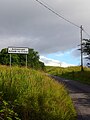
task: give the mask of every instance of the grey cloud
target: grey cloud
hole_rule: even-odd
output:
[[[0,45],[0,49],[9,45],[24,46],[32,47],[33,48],[37,50],[41,53],[49,53],[61,51],[64,51],[71,48],[77,47],[77,46],[80,42],[80,30],[72,25],[69,24],[52,13],[39,4],[34,0],[0,0],[0,40],[1,44]],[[49,0],[44,1],[47,2],[49,4],[58,11],[61,11],[61,13],[72,21],[73,21],[77,24],[88,24],[86,27],[86,29],[89,25],[89,20],[90,20],[89,16],[87,17],[88,14],[90,9],[88,4],[90,3],[89,0],[87,0],[88,2],[86,3],[86,0],[83,0],[83,2],[82,4],[82,0],[66,0],[68,1],[62,0],[57,0],[57,2],[54,0]],[[90,27],[87,29],[90,30]]]

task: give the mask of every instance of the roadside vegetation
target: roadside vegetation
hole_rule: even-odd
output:
[[[90,68],[88,68],[84,67],[84,71],[81,71],[81,67],[80,66],[70,67],[65,68],[59,67],[53,67],[47,66],[46,68],[46,72],[52,75],[59,76],[60,77],[69,79],[74,80],[81,82],[85,84],[89,84],[90,86]]]
[[[29,67],[35,69],[44,70],[44,66],[45,67],[43,62],[42,62],[38,59],[41,59],[39,57],[39,53],[33,49],[29,48],[27,49],[29,49],[29,53],[27,54],[27,67]],[[20,66],[18,67],[25,66],[26,64],[26,55],[22,54],[11,54],[11,62],[12,66]],[[10,65],[10,54],[8,54],[8,48],[5,48],[1,50],[0,53],[0,64],[3,65]]]
[[[10,67],[4,66],[0,66],[0,119],[3,120],[75,120],[76,118],[76,113],[72,103],[71,99],[68,94],[64,86],[56,81],[46,76],[45,73],[31,69],[16,67],[12,67],[10,70]]]

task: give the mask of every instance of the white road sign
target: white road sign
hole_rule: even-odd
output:
[[[24,47],[8,47],[8,53],[21,54],[28,54],[29,50],[28,52],[28,48]]]

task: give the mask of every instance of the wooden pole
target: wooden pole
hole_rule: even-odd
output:
[[[80,30],[81,36],[81,71],[84,71],[83,66],[83,53],[82,40],[83,40],[82,37],[82,33],[83,29],[81,24]]]

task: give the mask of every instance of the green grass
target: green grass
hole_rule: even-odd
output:
[[[71,67],[64,68],[60,67],[48,67],[50,66],[46,67],[46,72],[48,72],[50,74],[58,76],[65,78],[72,79],[70,80],[75,80],[81,82],[85,84],[89,84],[90,86],[90,68],[85,68],[84,66],[84,71],[81,72],[81,68],[79,66]]]
[[[20,119],[23,120],[75,120],[76,118],[76,113],[72,103],[71,99],[68,94],[65,88],[62,84],[60,84],[52,79],[46,76],[45,73],[41,72],[42,71],[37,71],[30,69],[16,67],[12,67],[12,69],[6,66],[0,66],[0,92],[3,92],[3,99],[9,103],[10,103],[14,112],[18,114]]]

